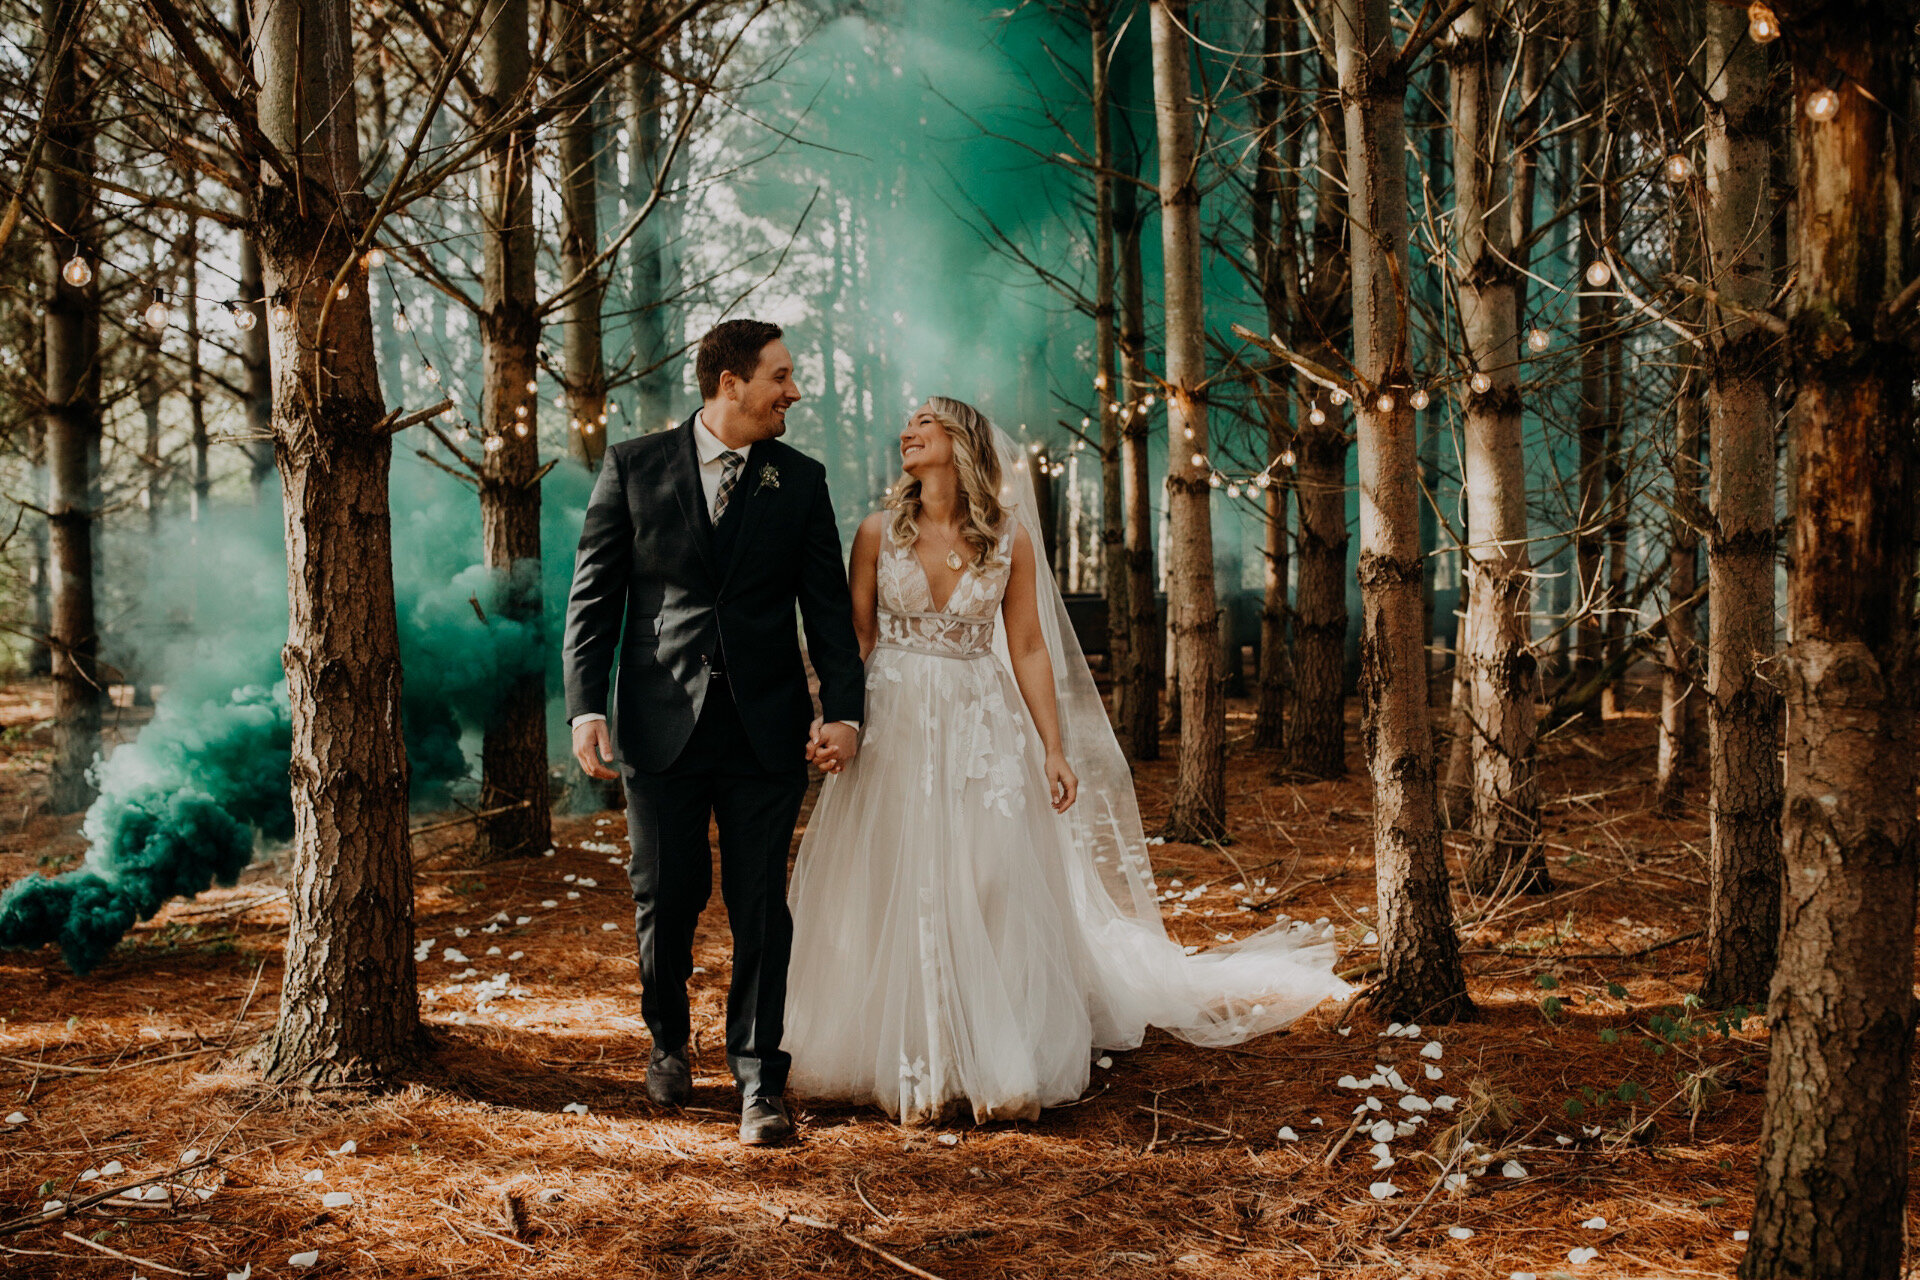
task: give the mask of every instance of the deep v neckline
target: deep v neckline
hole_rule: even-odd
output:
[[[933,612],[939,614],[949,614],[949,607],[974,568],[974,562],[970,559],[959,572],[959,576],[944,602],[934,605]],[[929,603],[934,604],[934,591],[929,573],[917,552],[917,538],[915,543],[903,548],[916,567],[926,589]]]

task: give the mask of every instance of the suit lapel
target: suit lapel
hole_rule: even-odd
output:
[[[698,469],[698,460],[693,431],[694,418],[690,417],[677,431],[678,438],[668,452],[668,476],[673,493],[681,508],[698,553],[710,574],[717,576],[713,550],[713,530]]]
[[[750,449],[732,500],[732,504],[743,504],[738,516],[739,523],[732,536],[726,564],[721,567],[721,583],[724,588],[744,553],[777,489],[777,483],[763,487],[769,491],[762,493],[761,468],[770,465],[764,460],[770,451],[757,442]]]

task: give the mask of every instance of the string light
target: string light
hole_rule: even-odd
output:
[[[1190,465],[1196,469],[1205,467],[1207,463],[1205,455],[1197,452],[1190,457]]]
[[[1392,413],[1396,406],[1395,396],[1388,392],[1381,392],[1376,401],[1376,409],[1382,413]]]
[[[1485,394],[1492,389],[1492,378],[1483,371],[1476,371],[1469,380],[1471,388],[1476,394]]]
[[[1336,406],[1342,406],[1346,404],[1350,398],[1348,394],[1344,389],[1336,388],[1330,392],[1330,400]]]
[[[529,431],[526,422],[521,422],[516,424],[515,430],[518,437],[525,437]]]
[[[338,287],[336,294],[336,298],[343,301],[349,297],[350,289],[349,285],[344,282]]]
[[[1236,482],[1228,485],[1226,489],[1227,497],[1237,499],[1242,496],[1242,491],[1240,487]]]
[[[1144,397],[1143,404],[1149,409],[1155,404],[1155,395],[1150,393]]]
[[[397,313],[392,325],[397,333],[407,333],[411,331],[411,322],[403,310]]]
[[[537,380],[530,378],[526,385],[527,394],[533,394],[537,393],[538,387]]]
[[[377,246],[369,249],[363,256],[362,260],[363,266],[370,270],[379,268],[384,265],[386,258],[383,250]]]
[[[1040,454],[1042,450],[1042,444],[1036,441],[1030,443],[1028,447],[1030,453],[1036,456]]]
[[[1263,490],[1271,486],[1273,481],[1270,475],[1266,472],[1262,472],[1252,478],[1251,484]]]
[[[233,328],[240,332],[249,332],[255,327],[258,317],[252,308],[244,304],[235,303],[230,308],[230,318]]]
[[[272,307],[272,318],[276,324],[284,325],[292,319],[292,310],[283,299],[276,299]]]
[[[1663,167],[1667,178],[1672,183],[1683,183],[1693,174],[1693,166],[1690,160],[1685,154],[1676,152],[1668,157]]]
[[[1410,405],[1417,411],[1424,410],[1429,406],[1431,398],[1428,391],[1423,387],[1414,389],[1410,397]]]
[[[1223,478],[1218,472],[1214,472],[1209,477],[1208,483],[1211,488],[1219,489],[1224,482]]]
[[[1194,438],[1194,431],[1192,427],[1183,427],[1182,432],[1184,439],[1190,440]]]
[[[69,285],[76,288],[84,287],[92,281],[94,273],[89,263],[77,252],[63,266],[61,274],[64,281]]]
[[[1840,109],[1840,96],[1833,87],[1821,87],[1808,97],[1805,108],[1808,118],[1817,122],[1826,122],[1835,118]]]
[[[1296,460],[1296,456],[1292,448],[1282,450],[1278,458],[1280,465],[1291,468],[1295,465]]]
[[[1588,265],[1585,271],[1585,278],[1588,284],[1596,288],[1604,287],[1612,280],[1612,271],[1608,263],[1603,259],[1596,259]]]
[[[1526,344],[1533,351],[1537,353],[1547,350],[1551,342],[1551,336],[1546,329],[1537,326],[1530,329],[1526,336]]]
[[[1311,423],[1317,426],[1326,423],[1326,415],[1316,402],[1310,408],[1308,416]]]
[[[497,435],[490,435],[485,438],[484,445],[485,450],[490,453],[495,452],[504,446],[504,438]]]
[[[1757,44],[1769,43],[1779,38],[1781,30],[1777,17],[1768,5],[1759,0],[1755,0],[1747,9],[1749,21],[1749,36]]]
[[[464,425],[455,431],[453,438],[460,443],[465,443],[469,441],[471,437],[470,432]]]
[[[438,370],[429,363],[425,369],[425,375],[428,381],[436,385],[441,382],[441,376]]]
[[[1081,423],[1082,429],[1087,429],[1091,427],[1091,421],[1090,417],[1083,416]]]
[[[165,292],[158,285],[153,288],[153,298],[142,314],[146,324],[156,332],[164,330],[169,324],[171,317],[171,311],[165,300]]]
[[[516,416],[521,419],[525,419],[528,415],[528,406],[522,404],[516,407]]]

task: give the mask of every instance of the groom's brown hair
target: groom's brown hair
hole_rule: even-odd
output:
[[[784,332],[781,326],[768,322],[743,318],[723,322],[707,332],[699,342],[695,363],[698,386],[703,400],[711,400],[718,396],[721,372],[731,372],[744,381],[750,381],[757,370],[760,353],[768,344],[781,338]]]

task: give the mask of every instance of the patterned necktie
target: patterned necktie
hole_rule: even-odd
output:
[[[737,451],[725,451],[720,456],[723,461],[723,474],[714,499],[711,517],[712,523],[717,526],[723,516],[744,467],[745,456]]]

